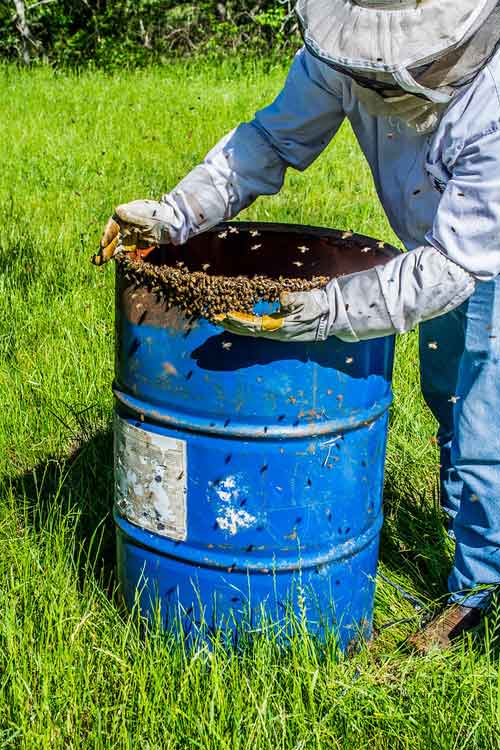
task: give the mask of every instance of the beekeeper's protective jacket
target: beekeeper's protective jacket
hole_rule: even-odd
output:
[[[407,249],[420,251],[372,270],[333,282],[327,290],[331,310],[319,338],[334,334],[347,341],[408,330],[417,322],[443,314],[469,297],[478,281],[486,281],[500,273],[500,52],[496,53],[474,80],[457,94],[440,119],[436,131],[423,136],[397,118],[370,116],[358,99],[354,82],[302,49],[296,55],[283,90],[271,105],[258,112],[252,122],[242,124],[220,141],[207,156],[163,201],[173,207],[176,217],[171,229],[172,241],[178,244],[224,219],[232,218],[259,196],[279,192],[288,166],[304,171],[327,146],[347,116],[371,168],[378,195],[394,231]],[[377,294],[383,301],[383,306],[372,303]]]

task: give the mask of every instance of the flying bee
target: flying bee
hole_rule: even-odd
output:
[[[304,254],[309,251],[309,248],[307,246],[303,245],[304,246],[298,246],[297,249],[303,254]]]
[[[202,265],[202,267],[203,271],[207,271],[211,264],[210,263],[206,263]]]
[[[221,232],[218,234],[218,238],[222,239],[226,239],[228,235],[228,230]]]
[[[353,236],[353,234],[352,230],[348,230],[344,232],[341,234],[342,239],[347,239]]]
[[[262,247],[262,244],[256,244],[252,246],[251,246],[250,250],[257,250]]]
[[[371,247],[368,246],[361,249],[362,254],[363,253],[367,253],[370,252],[371,248]]]
[[[227,341],[223,341],[225,342],[222,342],[222,348],[225,350],[230,350],[232,346],[232,342]]]
[[[250,230],[250,234],[252,237],[256,237],[260,236],[260,232],[257,230]]]
[[[298,261],[293,261],[293,265],[297,266],[299,268],[303,266],[304,264],[302,262]]]
[[[353,363],[354,359],[353,357],[345,357],[347,358],[345,360],[346,364],[351,364]]]
[[[237,234],[239,233],[239,229],[236,227],[233,226],[229,227],[229,233],[233,234]]]
[[[437,342],[433,341],[428,343],[428,348],[433,350],[437,350],[438,349],[438,345]]]

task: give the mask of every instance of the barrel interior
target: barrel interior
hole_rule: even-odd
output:
[[[319,276],[334,277],[365,270],[386,263],[399,252],[391,246],[368,237],[349,232],[310,228],[267,224],[238,222],[221,226],[216,229],[193,238],[181,246],[168,245],[157,248],[147,256],[147,262],[155,266],[178,266],[192,272],[201,271],[210,276],[247,277],[265,276],[270,279],[279,280],[284,278],[309,280]]]

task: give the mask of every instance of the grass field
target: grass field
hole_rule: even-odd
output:
[[[500,705],[497,626],[492,617],[482,638],[470,639],[450,652],[423,658],[408,654],[403,640],[418,624],[412,604],[384,578],[378,581],[375,620],[381,634],[373,649],[339,661],[330,652],[319,653],[300,637],[284,655],[271,640],[258,642],[240,656],[217,649],[190,656],[156,632],[142,639],[138,621],[125,613],[115,592],[112,505],[111,385],[113,356],[113,270],[96,271],[89,263],[103,223],[115,204],[135,198],[157,196],[174,185],[224,132],[268,101],[279,88],[285,70],[227,63],[221,66],[174,66],[140,72],[67,74],[43,70],[26,73],[7,67],[0,69],[2,100],[0,199],[0,748],[179,748],[275,750],[390,748],[486,749],[499,747]],[[386,520],[381,553],[381,573],[433,608],[446,594],[446,579],[453,551],[437,507],[438,456],[432,437],[435,426],[419,395],[416,335],[411,334],[399,340],[386,480]],[[334,143],[306,174],[290,173],[281,195],[259,201],[241,217],[349,228],[396,242],[378,205],[366,166],[346,126]]]

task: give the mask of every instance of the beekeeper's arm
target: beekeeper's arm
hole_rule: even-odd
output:
[[[354,341],[409,331],[418,323],[445,314],[469,298],[478,283],[490,280],[500,273],[500,130],[474,139],[464,146],[453,166],[453,172],[440,202],[433,226],[427,237],[429,245],[404,254],[384,265],[333,280],[323,289],[283,295],[281,311],[275,315],[260,317],[230,313],[221,321],[225,328],[240,335],[258,335],[279,340],[321,341],[333,335],[345,341]]]
[[[256,114],[252,122],[242,124],[223,138],[208,154],[202,164],[197,166],[169,193],[159,201],[140,200],[116,207],[114,218],[109,222],[101,242],[103,260],[107,260],[116,247],[118,229],[147,244],[183,243],[191,237],[235,216],[259,196],[276,194],[282,186],[287,168],[291,166],[299,170],[305,170],[325,148],[337,131],[344,117],[342,106],[342,78],[303,49],[297,53],[290,69],[284,88],[273,103]]]

